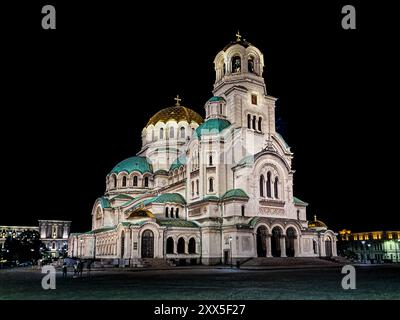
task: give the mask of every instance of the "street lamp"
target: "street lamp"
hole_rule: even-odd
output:
[[[229,237],[230,253],[230,264],[231,268],[233,267],[232,252],[232,236]]]
[[[363,254],[362,252],[363,261],[361,262],[366,262],[366,260],[364,256],[365,253],[366,255],[365,250],[365,241],[363,241],[365,240],[361,241],[362,245],[362,250]]]

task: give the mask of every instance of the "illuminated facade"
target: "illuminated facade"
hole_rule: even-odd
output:
[[[204,104],[205,118],[189,108],[182,106],[178,95],[175,105],[161,110],[152,117],[142,131],[142,148],[136,155],[117,164],[106,177],[106,193],[95,201],[92,212],[92,230],[85,233],[71,235],[69,242],[69,255],[100,259],[124,265],[141,265],[146,258],[157,258],[174,263],[178,262],[210,264],[234,262],[252,257],[283,257],[290,256],[313,257],[336,255],[336,236],[323,222],[316,220],[309,223],[306,216],[307,204],[293,195],[294,171],[292,167],[293,154],[284,139],[275,129],[275,98],[269,95],[263,78],[264,58],[260,50],[246,41],[238,34],[236,39],[219,52],[214,59],[215,77],[213,96]]]
[[[353,233],[349,230],[345,230],[340,231],[339,243],[342,253],[353,253],[358,261],[363,262],[378,262],[376,263],[385,262],[393,262],[400,263],[400,231],[377,231]]]
[[[0,249],[2,249],[7,237],[16,237],[25,231],[34,231],[38,232],[40,236],[40,240],[44,243],[50,252],[52,256],[58,256],[60,250],[67,250],[68,241],[70,230],[71,221],[49,220],[39,220],[39,227],[31,226],[0,226]]]

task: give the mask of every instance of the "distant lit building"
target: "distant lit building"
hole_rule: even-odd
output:
[[[377,231],[353,233],[349,230],[345,229],[339,232],[339,237],[338,246],[342,254],[348,253],[350,252],[357,256],[357,260],[361,262],[395,262],[400,263],[400,231]]]
[[[0,249],[3,249],[5,241],[9,237],[18,237],[22,232],[27,231],[36,231],[40,234],[40,239],[46,246],[51,253],[52,256],[58,256],[59,252],[63,250],[67,251],[68,240],[70,233],[70,229],[71,221],[49,220],[39,220],[39,226],[0,226]]]

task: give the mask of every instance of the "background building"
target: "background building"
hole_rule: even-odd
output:
[[[339,232],[340,235],[338,243],[338,249],[341,255],[345,255],[352,256],[360,262],[370,262],[374,263],[387,262],[393,262],[400,263],[400,231],[381,231],[363,232],[353,233],[349,230],[345,229]]]
[[[27,231],[39,231],[39,228],[34,226],[0,226],[0,250],[3,249],[5,241],[9,237],[15,238],[19,236],[22,232]]]

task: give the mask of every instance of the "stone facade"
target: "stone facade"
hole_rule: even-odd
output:
[[[264,60],[263,55],[256,47],[238,38],[218,53],[214,61],[216,76],[212,98],[205,103],[205,121],[192,110],[181,106],[177,96],[175,106],[163,109],[152,117],[142,132],[142,147],[136,156],[122,161],[106,176],[106,190],[104,195],[95,201],[92,212],[92,230],[82,234],[73,234],[69,240],[70,256],[110,259],[120,264],[131,264],[142,258],[158,258],[199,262],[205,264],[226,263],[258,256],[291,256],[312,257],[336,255],[336,235],[317,219],[309,223],[306,214],[307,204],[293,196],[294,172],[291,167],[293,154],[281,135],[275,129],[275,103],[277,99],[268,94],[263,77]]]

